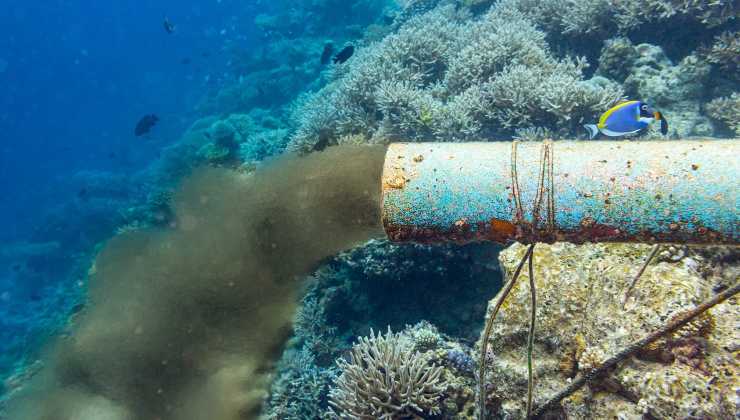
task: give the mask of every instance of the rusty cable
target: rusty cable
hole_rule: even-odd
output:
[[[547,200],[548,220],[548,233],[552,234],[555,230],[555,201],[554,178],[554,143],[550,140],[546,140],[546,144],[548,145],[548,152],[549,156],[548,163],[548,178],[549,180]]]
[[[633,289],[643,274],[650,263],[654,258],[658,252],[660,248],[660,244],[655,244],[652,249],[650,253],[635,276],[633,278],[625,294],[623,300],[622,305],[623,309]]]
[[[486,322],[482,340],[479,358],[479,370],[478,374],[479,388],[478,390],[479,394],[479,419],[483,420],[485,417],[485,405],[486,393],[485,378],[487,365],[486,360],[488,349],[488,344],[492,330],[493,323],[498,312],[504,301],[509,294],[518,279],[526,261],[531,258],[534,248],[534,244],[530,244],[524,256],[519,263],[511,279],[500,293],[492,310],[488,320]]]
[[[533,371],[534,367],[533,360],[533,355],[536,315],[536,291],[534,277],[533,258],[533,252],[529,254],[528,263],[528,270],[531,301],[530,314],[530,322],[528,334],[527,351],[528,385],[526,411],[527,415],[531,414],[534,391],[534,378]],[[531,246],[532,250],[536,244],[532,244]]]
[[[511,168],[512,188],[512,192],[515,203],[516,208],[515,219],[515,224],[520,226],[523,221],[524,216],[518,180],[517,165],[517,150],[518,142],[513,140],[511,148]]]
[[[539,172],[536,192],[533,204],[531,220],[531,229],[533,234],[538,229],[540,214],[540,209],[544,195],[545,185],[546,162],[548,154],[546,144],[544,141],[540,149],[539,168]]]

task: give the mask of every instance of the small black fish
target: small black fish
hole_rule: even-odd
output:
[[[163,26],[165,30],[168,34],[171,34],[175,32],[175,25],[171,23],[171,21],[166,17],[165,17],[163,22]]]
[[[86,198],[88,195],[88,191],[87,189],[83,187],[78,191],[77,196],[82,199]]]
[[[110,159],[115,159],[117,157],[117,153],[115,152],[111,152],[106,156]]]
[[[12,270],[15,272],[19,272],[21,269],[22,268],[20,264],[18,263],[12,265]]]
[[[348,45],[337,54],[333,59],[333,63],[338,64],[344,63],[345,62],[353,55],[354,51],[354,46],[352,45]]]
[[[160,119],[154,114],[149,114],[141,118],[137,124],[134,131],[135,136],[142,136],[150,132],[152,128]]]
[[[331,59],[334,49],[333,43],[331,42],[327,42],[324,46],[323,52],[322,52],[320,61],[322,65],[325,65],[329,63]]]
[[[186,65],[191,63],[191,59],[186,57],[181,60],[181,64],[182,64]]]

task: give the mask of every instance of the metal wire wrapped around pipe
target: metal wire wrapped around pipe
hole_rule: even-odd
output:
[[[739,140],[698,140],[694,141],[576,141],[456,143],[394,143],[388,147],[382,178],[382,218],[387,236],[394,241],[438,242],[445,241],[465,242],[483,240],[503,242],[514,240],[526,243],[565,241],[576,243],[591,242],[657,242],[737,245],[739,241],[738,190],[740,144]]]

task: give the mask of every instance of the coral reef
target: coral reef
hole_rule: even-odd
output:
[[[277,376],[313,378],[316,371],[326,373],[335,365],[334,361],[349,352],[355,337],[369,334],[370,329],[391,327],[401,331],[412,351],[421,353],[439,366],[444,366],[443,377],[451,384],[441,405],[445,417],[452,417],[463,411],[472,413],[473,391],[473,363],[467,343],[472,343],[479,329],[485,303],[499,286],[500,275],[496,261],[498,247],[487,244],[474,244],[463,247],[449,246],[400,245],[373,239],[363,246],[340,254],[311,276],[306,294],[294,320],[294,334],[277,369]],[[284,412],[293,391],[301,401],[305,393],[311,391],[274,384],[262,415],[273,418]],[[313,364],[305,364],[303,373],[290,372],[292,359],[299,353],[309,354]],[[305,406],[302,412],[296,407],[289,418],[307,418],[317,410],[315,406]],[[327,408],[325,399],[319,398],[316,402]]]
[[[680,63],[674,65],[660,46],[648,44],[633,45],[627,38],[614,38],[606,41],[599,60],[598,73],[616,80],[623,81],[626,92],[632,97],[644,100],[661,110],[671,120],[670,135],[677,137],[706,136],[714,133],[714,128],[709,119],[701,114],[701,102],[705,93],[705,87],[710,75],[710,64],[696,55],[689,55],[683,58]]]
[[[641,26],[659,23],[666,25],[677,22],[694,22],[707,29],[740,19],[740,7],[733,1],[669,0],[625,1],[595,0],[588,1],[566,0],[501,0],[499,7],[510,8],[524,13],[549,32],[563,33],[575,36],[586,34],[605,34],[616,30],[627,31]],[[661,28],[652,28],[658,32]]]
[[[646,245],[606,244],[577,246],[562,243],[551,245],[538,245],[534,253],[535,277],[538,303],[535,348],[535,399],[542,402],[559,390],[579,371],[598,365],[633,341],[656,329],[672,315],[694,306],[713,294],[714,280],[704,278],[695,270],[700,264],[696,258],[686,257],[675,263],[662,262],[650,267],[623,309],[622,298],[632,276],[649,249]],[[684,418],[688,417],[733,418],[736,409],[735,390],[738,385],[738,374],[731,349],[737,347],[734,325],[739,315],[737,302],[722,304],[687,326],[626,362],[608,377],[566,399],[562,405],[563,414],[570,418],[607,418],[649,415],[659,418]],[[488,402],[498,415],[509,418],[522,416],[526,397],[526,353],[524,349],[529,322],[529,292],[525,274],[502,307],[490,341],[491,348]],[[514,245],[499,255],[502,266],[509,277],[526,249],[520,245]]]
[[[327,366],[334,360],[342,348],[342,343],[337,333],[337,328],[328,324],[326,316],[326,307],[320,303],[316,297],[312,294],[308,294],[303,300],[301,308],[297,311],[293,326],[294,330],[294,340],[310,353],[312,357],[320,362],[322,366]]]
[[[472,342],[476,338],[487,299],[493,295],[500,285],[500,273],[496,260],[499,247],[491,244],[473,244],[462,247],[447,245],[433,246],[414,244],[395,244],[385,241],[370,241],[364,246],[340,255],[330,264],[333,270],[319,277],[315,292],[322,304],[327,306],[327,318],[330,325],[336,327],[339,335],[348,338],[368,334],[369,328],[381,329],[389,325],[396,330],[426,319],[440,331],[456,338]],[[388,290],[396,291],[389,295]]]
[[[724,70],[733,71],[740,69],[740,31],[726,31],[716,37],[715,41],[707,53],[707,60],[712,63],[720,65]]]
[[[727,125],[728,128],[736,135],[740,136],[740,93],[734,92],[728,97],[718,98],[711,101],[706,105],[706,110],[710,117]]]
[[[323,417],[328,403],[328,394],[331,384],[336,377],[338,369],[334,367],[325,368],[317,366],[314,356],[306,347],[299,350],[288,349],[276,367],[279,373],[271,385],[270,396],[266,404],[267,408],[260,418],[266,420],[287,420],[318,419]]]
[[[601,51],[597,73],[605,77],[622,82],[631,74],[632,68],[640,55],[637,49],[627,37],[618,37],[606,40]]]
[[[381,419],[417,417],[440,414],[439,401],[447,385],[441,377],[442,366],[428,365],[426,360],[414,351],[403,335],[389,331],[384,335],[375,335],[372,330],[369,337],[361,337],[353,347],[349,360],[339,359],[337,364],[341,372],[337,378],[336,385],[329,393],[330,415],[334,418],[350,419],[359,418],[376,418]]]
[[[457,141],[498,134],[511,136],[516,128],[535,125],[570,134],[578,122],[599,112],[623,96],[617,83],[597,84],[584,80],[582,73],[587,64],[582,59],[558,59],[550,51],[543,33],[518,11],[495,8],[474,20],[464,11],[449,7],[438,7],[403,24],[397,32],[359,51],[335,79],[299,106],[295,131],[288,148],[307,152],[338,143],[338,138],[349,134],[360,135],[372,142],[386,141],[398,138]]]
[[[584,2],[556,1],[503,0],[487,11],[467,2],[456,7],[442,1],[433,9],[430,2],[407,2],[404,6],[420,8],[414,16],[401,20],[396,31],[378,42],[362,47],[350,62],[335,71],[324,88],[297,102],[292,124],[296,126],[287,149],[305,152],[336,144],[348,136],[372,143],[396,140],[461,141],[482,138],[542,138],[538,131],[554,138],[579,136],[580,124],[593,119],[624,95],[620,82],[629,96],[656,104],[673,122],[670,137],[706,136],[715,133],[714,125],[701,111],[706,92],[721,83],[710,75],[714,66],[726,66],[734,60],[735,31],[720,31],[737,18],[738,6],[721,3],[705,5],[694,2],[651,1],[642,6],[630,1],[614,4],[605,0]],[[632,44],[631,36],[644,40],[644,30],[657,22],[665,23],[666,28],[685,22],[707,30],[705,35],[693,37],[691,43],[666,44],[674,58],[670,60],[662,45]],[[587,80],[588,60],[579,54],[593,57],[593,46],[604,42],[596,77]],[[556,54],[549,47],[564,36],[569,39],[588,33],[592,46],[560,43]],[[699,50],[714,36],[714,45],[706,54]],[[648,137],[660,137],[653,131]],[[612,36],[618,29],[623,35]]]

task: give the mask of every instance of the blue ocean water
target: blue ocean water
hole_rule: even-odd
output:
[[[33,2],[5,1],[0,19],[0,123],[0,221],[0,296],[2,300],[0,323],[0,371],[4,377],[25,351],[32,353],[50,329],[57,328],[68,312],[82,297],[73,286],[79,279],[78,271],[98,243],[110,235],[120,221],[116,214],[146,197],[147,186],[133,181],[134,175],[146,168],[193,123],[200,100],[235,76],[229,62],[236,49],[248,51],[261,41],[252,23],[257,4],[226,0],[211,1],[105,2],[79,0]],[[147,137],[134,137],[134,125],[144,114],[156,113],[161,121]],[[177,28],[169,35],[162,26],[166,16]]]
[[[30,227],[43,211],[62,197],[55,194],[69,194],[77,187],[64,182],[68,175],[79,169],[133,171],[147,165],[163,145],[173,141],[192,120],[193,108],[209,84],[216,84],[228,69],[223,49],[228,38],[246,49],[256,42],[253,26],[239,23],[250,20],[250,6],[230,1],[196,2],[160,2],[133,6],[126,2],[110,2],[60,1],[39,3],[7,2],[2,17],[2,81],[4,88],[1,119],[3,136],[2,163],[4,197],[15,197],[2,203],[3,220],[15,221],[0,232],[3,239],[18,238],[28,234]],[[151,140],[132,139],[133,125],[145,113],[159,113],[163,121]],[[165,16],[177,24],[177,31],[169,36],[161,26]]]

